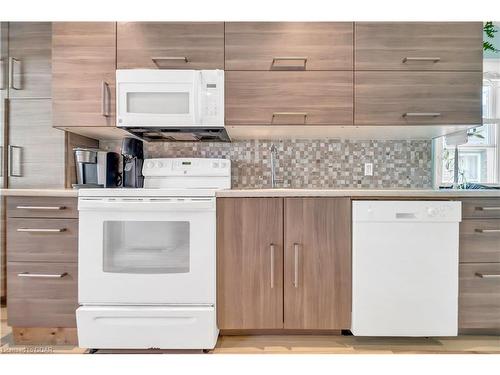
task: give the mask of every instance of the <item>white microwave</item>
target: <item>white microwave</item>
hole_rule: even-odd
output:
[[[224,70],[165,70],[143,69],[116,70],[116,115],[117,127],[122,128],[146,140],[229,140],[224,127]]]

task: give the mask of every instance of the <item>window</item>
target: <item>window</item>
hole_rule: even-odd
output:
[[[459,156],[458,166],[459,174],[459,183],[500,184],[500,132],[499,128],[500,120],[500,56],[496,59],[484,59],[483,99],[483,125],[468,132],[468,143],[458,146]],[[447,145],[445,137],[434,140],[434,171],[435,187],[443,185],[449,185],[453,183],[455,146]]]

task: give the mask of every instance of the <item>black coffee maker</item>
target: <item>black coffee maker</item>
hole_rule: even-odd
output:
[[[122,144],[123,166],[123,181],[122,186],[125,188],[142,188],[144,179],[142,172],[144,158],[142,141],[134,138],[124,138]]]

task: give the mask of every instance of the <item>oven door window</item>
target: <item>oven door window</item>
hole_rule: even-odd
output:
[[[188,221],[103,221],[103,271],[113,273],[151,274],[188,273],[190,269],[190,225]]]

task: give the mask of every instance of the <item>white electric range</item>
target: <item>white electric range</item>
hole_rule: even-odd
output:
[[[216,213],[215,191],[221,189],[229,189],[231,184],[230,161],[225,159],[186,159],[148,159],[143,163],[144,189],[83,189],[79,191],[79,302],[81,306],[77,309],[77,321],[79,346],[87,348],[140,349],[149,348],[172,349],[209,349],[215,346],[218,335],[216,320]]]

